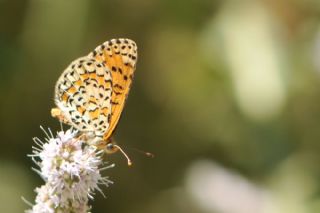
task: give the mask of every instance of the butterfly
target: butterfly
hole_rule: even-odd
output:
[[[119,146],[115,144],[112,137],[121,115],[132,83],[137,60],[137,46],[135,42],[129,39],[118,38],[107,41],[97,47],[86,56],[74,60],[63,72],[59,78],[55,86],[55,93],[54,98],[57,108],[53,108],[51,111],[52,116],[57,118],[64,123],[71,125],[84,134],[89,138],[94,138],[92,143],[96,144],[100,149],[105,149],[107,153],[112,153],[119,150],[128,158],[128,164],[132,164],[129,159]]]

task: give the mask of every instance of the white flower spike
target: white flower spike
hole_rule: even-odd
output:
[[[32,209],[26,211],[26,213],[67,213],[69,212],[84,213],[90,212],[91,208],[88,203],[89,199],[93,199],[94,191],[102,192],[98,185],[103,185],[107,186],[112,183],[107,177],[102,177],[100,171],[114,166],[113,164],[103,168],[102,151],[97,150],[94,146],[90,146],[77,136],[77,131],[70,129],[65,132],[63,131],[58,132],[55,138],[49,128],[46,132],[41,126],[47,137],[44,142],[38,138],[33,138],[37,146],[33,148],[33,154],[29,155],[39,168],[39,169],[32,168],[45,180],[46,184],[34,190],[37,194],[36,198],[36,202]]]

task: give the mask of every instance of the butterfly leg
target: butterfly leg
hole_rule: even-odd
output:
[[[60,121],[66,124],[70,124],[67,119],[66,119],[62,113],[62,111],[58,108],[52,108],[51,111],[51,116],[56,118]]]

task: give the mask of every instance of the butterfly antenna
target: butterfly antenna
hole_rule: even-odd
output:
[[[147,152],[133,147],[129,147],[132,149],[147,156],[148,157],[154,158],[155,156],[153,153]]]
[[[59,120],[60,122],[60,128],[62,132],[63,130],[63,124],[61,120]]]
[[[122,154],[126,157],[128,165],[129,166],[133,165],[132,164],[132,162],[129,157],[123,150],[121,147],[115,144],[113,145],[120,150]]]

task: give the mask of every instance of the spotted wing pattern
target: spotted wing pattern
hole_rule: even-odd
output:
[[[63,117],[72,125],[80,131],[89,132],[93,132],[98,137],[102,137],[105,132],[109,127],[109,125],[111,114],[112,79],[111,72],[108,66],[102,61],[95,60],[94,58],[82,57],[72,62],[62,74],[58,80],[55,87],[55,102],[61,111]]]
[[[109,139],[116,127],[121,115],[121,113],[124,107],[126,99],[128,95],[133,78],[137,60],[137,47],[134,41],[127,39],[113,39],[106,42],[99,46],[87,56],[91,58],[105,64],[109,71],[111,69],[112,83],[111,108],[111,117],[109,127],[105,133],[103,137],[105,141]]]

